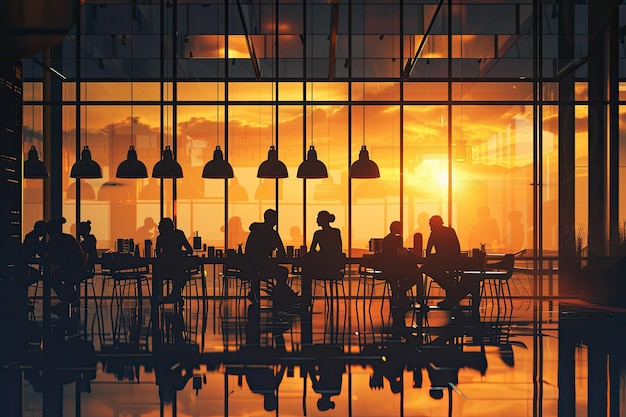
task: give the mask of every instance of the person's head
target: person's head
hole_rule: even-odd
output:
[[[267,411],[272,411],[277,409],[278,405],[278,400],[276,396],[272,393],[268,393],[264,394],[264,409]]]
[[[485,206],[482,206],[477,209],[477,218],[482,221],[484,221],[490,218],[490,211],[489,207]]]
[[[399,221],[392,221],[390,225],[390,232],[395,235],[401,235],[402,233],[402,223]]]
[[[34,223],[33,230],[37,236],[44,236],[47,232],[47,228],[46,223],[44,220],[39,220]]]
[[[322,394],[321,398],[318,399],[317,403],[317,407],[319,411],[326,411],[330,409],[334,409],[335,407],[335,402],[330,400],[330,395],[326,394]]]
[[[265,223],[271,224],[273,226],[277,225],[278,219],[277,215],[277,211],[273,209],[267,209],[264,213],[264,219]]]
[[[317,220],[317,224],[320,226],[326,225],[330,223],[335,221],[335,215],[330,213],[325,210],[321,210],[323,211],[318,212]]]
[[[162,219],[161,220],[158,226],[159,233],[165,233],[170,232],[175,230],[175,227],[172,219],[166,217]]]
[[[431,228],[431,230],[434,230],[442,227],[444,223],[442,218],[438,215],[435,215],[430,218],[429,224]]]
[[[78,224],[78,234],[81,236],[86,236],[90,234],[91,230],[91,222],[92,221],[88,220],[87,221],[83,221]]]
[[[52,219],[48,221],[46,225],[47,231],[50,236],[63,234],[62,233],[62,225],[66,223],[66,219],[63,217],[59,217],[61,218]]]
[[[157,225],[152,217],[146,217],[144,220],[144,226],[152,228]]]

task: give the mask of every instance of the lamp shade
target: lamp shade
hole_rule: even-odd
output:
[[[70,177],[75,178],[102,178],[102,170],[99,164],[92,159],[91,152],[88,146],[84,146],[84,148],[82,151],[80,160],[74,163],[71,169]]]
[[[358,160],[354,162],[350,168],[349,174],[350,178],[361,178],[365,179],[374,178],[379,178],[380,174],[379,169],[376,163],[369,158],[369,153],[365,145],[363,145],[360,151]]]
[[[154,165],[152,173],[152,177],[157,178],[183,178],[183,174],[181,165],[173,159],[173,154],[169,145],[166,146],[162,153],[162,159]]]
[[[205,164],[202,175],[203,178],[212,178],[217,179],[234,178],[233,168],[224,158],[223,153],[219,145],[217,145],[214,151],[213,159]]]
[[[135,147],[131,145],[128,151],[127,155],[127,159],[121,162],[117,168],[116,177],[121,178],[137,179],[142,178],[146,178],[148,177],[146,165],[138,159],[137,154]]]
[[[268,154],[268,159],[262,162],[258,169],[257,178],[288,178],[288,173],[286,165],[278,159],[278,153],[274,146],[275,145],[271,145]]]
[[[49,177],[46,165],[39,159],[38,151],[34,145],[32,145],[28,153],[28,158],[24,162],[24,178],[29,179],[45,179],[49,178]]]
[[[311,179],[320,178],[327,178],[328,174],[327,169],[324,163],[317,159],[317,153],[313,145],[311,145],[307,153],[307,159],[301,163],[298,169],[297,174],[297,178],[307,178]]]

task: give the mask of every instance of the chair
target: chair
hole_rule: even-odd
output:
[[[506,314],[508,310],[513,308],[513,301],[509,283],[514,268],[515,254],[504,254],[498,261],[486,264],[484,271],[477,270],[465,271],[462,272],[463,279],[476,279],[480,280],[480,299],[488,297],[495,300],[495,305],[499,314],[501,303]],[[473,300],[473,305],[477,308],[476,302],[481,300]]]
[[[345,289],[343,282],[345,273],[345,266],[347,258],[345,253],[342,254],[342,260],[337,260],[337,265],[343,264],[343,267],[334,271],[323,274],[311,276],[312,291],[311,308],[313,308],[313,301],[315,300],[317,287],[322,287],[324,294],[324,298],[328,307],[332,308],[335,300],[338,309],[340,295],[339,290],[341,290],[341,295],[344,299],[344,304],[347,304]]]
[[[127,331],[126,326],[141,325],[143,321],[143,306],[144,290],[151,299],[151,293],[148,278],[149,268],[148,264],[144,259],[136,257],[131,253],[107,252],[101,257],[101,271],[102,279],[101,296],[104,298],[108,284],[111,286],[111,301],[110,312],[114,344],[118,344],[122,335],[127,339],[135,337]],[[131,299],[135,301],[134,305],[130,303]],[[114,309],[113,302],[117,303]]]

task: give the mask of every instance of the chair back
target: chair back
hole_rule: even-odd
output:
[[[506,273],[503,279],[507,279],[511,277],[513,272],[515,259],[515,254],[510,253],[504,255],[500,261],[494,263],[489,265],[490,269],[498,270]]]

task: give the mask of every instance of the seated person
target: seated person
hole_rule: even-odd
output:
[[[392,305],[404,309],[410,308],[411,302],[406,295],[406,291],[415,285],[417,286],[418,294],[421,294],[422,286],[422,278],[420,270],[416,262],[415,255],[403,247],[402,230],[402,224],[398,221],[393,221],[390,226],[390,233],[383,238],[382,243],[383,273],[386,280],[390,283],[392,292]]]
[[[318,213],[317,220],[317,224],[322,228],[314,232],[310,250],[302,259],[303,298],[309,301],[311,296],[310,291],[312,278],[339,279],[343,277],[343,269],[345,266],[346,257],[342,250],[342,240],[340,230],[329,225],[335,220],[335,216],[327,211],[323,210]]]
[[[462,264],[460,250],[460,244],[456,232],[453,228],[445,226],[441,217],[437,215],[433,215],[430,220],[431,232],[427,243],[426,252],[426,260],[421,269],[423,273],[429,276],[442,288],[446,291],[446,297],[437,305],[442,308],[451,308],[457,305],[466,295],[470,294],[478,296],[479,286],[477,282],[465,282],[459,280],[458,271]]]
[[[46,263],[49,268],[49,278],[53,289],[57,294],[61,302],[52,308],[52,312],[62,317],[67,314],[69,304],[77,306],[81,303],[77,292],[75,286],[83,280],[86,276],[85,271],[86,265],[84,253],[79,243],[75,237],[62,231],[62,225],[66,222],[65,217],[48,221],[47,225],[47,229],[49,237],[46,247]]]
[[[96,247],[97,241],[96,237],[91,233],[91,221],[87,220],[87,221],[80,222],[78,226],[79,242],[83,251],[87,256],[87,264],[86,268],[89,276],[93,276],[95,272],[95,263],[98,259],[98,255]]]
[[[296,303],[300,300],[287,283],[289,270],[279,264],[278,258],[286,258],[286,252],[281,237],[275,229],[278,221],[277,212],[271,208],[264,212],[264,222],[255,222],[250,225],[250,233],[247,239],[245,249],[245,264],[240,268],[245,278],[251,280],[251,289],[248,299],[253,302],[259,302],[260,286],[260,281],[273,279],[272,297],[275,307],[286,306]],[[277,258],[271,258],[275,249],[277,253]]]
[[[156,243],[157,271],[161,279],[171,279],[173,283],[173,287],[171,293],[162,298],[164,303],[176,303],[182,301],[182,289],[184,288],[187,278],[187,262],[185,262],[185,256],[193,253],[193,249],[189,243],[183,231],[175,228],[172,218],[163,218],[158,225],[159,232]]]
[[[40,220],[35,222],[33,229],[24,236],[24,240],[22,246],[22,253],[24,262],[27,266],[26,271],[26,281],[25,283],[27,286],[33,284],[38,281],[41,277],[40,269],[27,265],[33,260],[37,258],[43,258],[45,255],[47,229],[45,221]]]

